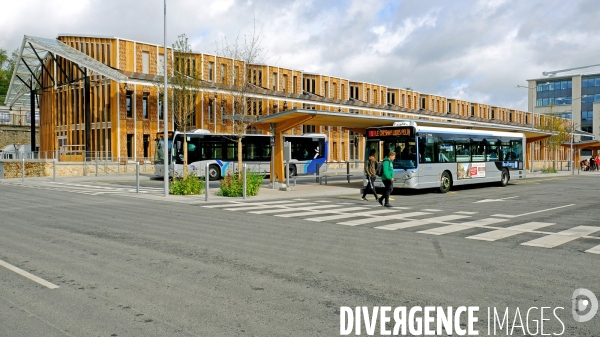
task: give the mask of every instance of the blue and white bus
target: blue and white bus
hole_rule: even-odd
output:
[[[209,130],[197,129],[186,133],[188,168],[190,172],[195,172],[199,175],[203,175],[205,166],[209,164],[209,179],[218,180],[225,175],[237,172],[238,158],[238,145],[234,136],[227,134],[212,134]],[[284,137],[284,141],[291,142],[291,158],[289,169],[289,175],[308,174],[315,174],[317,169],[320,173],[326,170],[325,162],[327,157],[328,145],[326,134],[305,134],[300,136],[290,135]],[[246,134],[242,141],[242,161],[248,165],[249,170],[266,174],[270,174],[271,166],[271,153],[272,149],[271,136],[265,135]],[[183,174],[183,133],[177,132],[168,134],[169,162],[169,170],[179,175]],[[156,140],[156,148],[154,162],[156,176],[164,177],[164,146],[163,133],[158,133]]]
[[[502,186],[506,186],[510,179],[525,178],[524,164],[526,139],[522,133],[420,126],[412,122],[394,122],[394,126],[370,128],[366,130],[366,154],[375,149],[375,157],[380,161],[392,151],[397,154],[393,163],[395,180],[394,187],[414,189],[435,188],[445,194],[453,186],[481,183],[497,182]],[[379,177],[375,183],[375,187],[384,187]]]

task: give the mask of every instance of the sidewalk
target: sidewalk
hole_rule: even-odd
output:
[[[248,197],[245,200],[259,201],[283,199],[294,199],[314,197],[322,197],[344,195],[354,195],[359,199],[363,184],[361,173],[351,170],[349,174],[354,174],[351,178],[351,182],[347,183],[345,170],[327,172],[331,177],[326,185],[317,183],[314,175],[298,176],[297,185],[291,187],[286,191],[281,191],[277,188],[273,189],[267,180],[263,183],[258,196]],[[140,175],[140,185],[146,193],[125,192],[117,194],[123,196],[153,200],[157,200],[189,204],[196,204],[207,203],[205,195],[181,196],[174,195],[164,196],[162,179],[149,184],[152,175]],[[110,175],[67,177],[57,177],[56,182],[66,184],[80,184],[92,187],[100,185],[105,186],[121,182],[135,189],[135,174],[114,174]],[[559,171],[555,173],[544,173],[537,171],[526,173],[526,179],[532,179],[577,176],[593,176],[600,175],[599,171],[590,172],[584,171],[575,171],[573,175],[570,171]],[[211,181],[209,190],[208,203],[222,203],[226,201],[243,201],[243,197],[225,197],[216,195],[219,182]],[[31,177],[25,179],[25,184],[38,185],[45,185],[52,182],[52,177]],[[0,179],[0,183],[22,183],[20,178]]]

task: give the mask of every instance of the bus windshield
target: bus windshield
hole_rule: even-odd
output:
[[[414,137],[399,137],[397,138],[387,139],[383,141],[383,155],[387,157],[390,152],[395,152],[396,154],[395,160],[393,161],[393,165],[394,169],[407,169],[416,168],[418,163],[417,154],[416,142]]]
[[[156,139],[156,150],[154,156],[154,160],[155,164],[164,164],[164,138],[160,137]],[[172,141],[170,138],[168,142],[168,146],[169,150],[166,152],[169,152],[172,147]],[[169,155],[169,165],[171,161],[170,156]]]

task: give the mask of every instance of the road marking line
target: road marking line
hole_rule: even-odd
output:
[[[422,209],[422,211],[429,212],[440,212],[444,210],[436,209]]]
[[[547,248],[552,248],[577,239],[578,238],[591,234],[600,230],[600,227],[590,226],[579,226],[556,233],[552,234],[530,241],[520,244],[522,245],[533,246]]]
[[[513,218],[527,215],[534,214],[547,211],[558,209],[566,207],[574,206],[576,204],[568,204],[570,205],[566,205],[552,208],[536,211],[522,214],[516,215],[497,214],[491,215],[494,217],[500,217]]]
[[[507,199],[519,198],[517,197],[519,196],[514,196],[512,197],[508,197],[496,199],[485,199],[473,202],[474,203],[479,203],[496,202],[503,201]]]
[[[0,260],[0,266],[2,266],[33,281],[50,289],[55,289],[60,287],[56,285],[43,279],[25,271],[4,261]]]
[[[460,211],[456,211],[458,212],[453,212],[457,214],[461,214],[470,215],[477,214],[478,212],[461,211]]]
[[[359,219],[353,220],[337,223],[337,224],[341,225],[354,226],[366,224],[376,222],[381,222],[379,221],[402,219],[417,216],[426,215],[431,214],[426,212],[413,212],[409,213],[406,213],[383,216],[370,217],[363,219]]]
[[[487,241],[494,241],[523,233],[532,232],[538,229],[549,226],[555,225],[555,223],[535,222],[529,222],[522,224],[513,226],[499,229],[467,237],[467,239],[471,239]]]
[[[449,220],[453,220],[471,217],[464,215],[446,215],[444,216],[415,220],[387,225],[375,227],[373,228],[379,229],[390,230],[403,229],[427,224],[438,223],[442,223]]]
[[[590,249],[585,251],[586,252],[596,254],[600,254],[600,245],[596,246]]]
[[[460,231],[474,228],[478,228],[483,227],[487,225],[502,222],[509,220],[506,219],[485,218],[487,219],[481,219],[463,223],[450,225],[431,229],[417,232],[420,233],[435,235],[441,235]]]

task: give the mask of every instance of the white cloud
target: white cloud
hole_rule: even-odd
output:
[[[219,0],[221,1],[216,1],[211,4],[209,8],[209,16],[212,17],[218,16],[222,14],[227,12],[232,6],[234,4],[234,0]]]
[[[326,1],[304,0],[168,0],[168,43],[173,43],[179,34],[187,33],[195,51],[215,53],[215,43],[223,34],[230,40],[251,30],[256,17],[256,27],[263,32],[263,44],[268,49],[267,62],[279,66],[395,87],[410,87],[422,92],[519,109],[526,109],[526,90],[515,89],[516,84],[525,84],[525,79],[541,77],[541,72],[599,63],[596,56],[600,53],[600,36],[596,33],[600,28],[600,2],[588,0],[537,0],[521,1],[499,0],[426,0],[334,0]],[[4,2],[2,9],[6,14],[0,22],[0,47],[10,51],[20,46],[24,34],[54,38],[59,33],[106,35],[162,44],[163,24],[163,2],[142,0],[21,0]]]
[[[422,27],[435,27],[436,23],[436,10],[429,13],[421,17],[415,18],[409,18],[404,21],[402,26],[395,31],[391,31],[387,27],[383,25],[372,28],[372,32],[376,34],[378,38],[376,42],[372,46],[375,51],[382,54],[388,54],[393,51],[397,47],[403,45],[404,43],[414,31]]]

